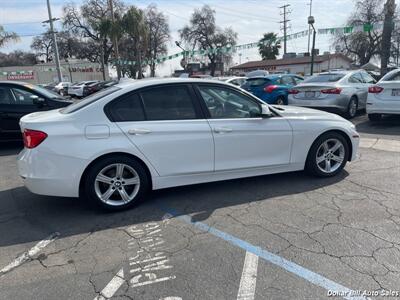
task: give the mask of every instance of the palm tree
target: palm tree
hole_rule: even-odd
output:
[[[272,59],[276,59],[276,58],[279,54],[279,50],[281,47],[280,41],[277,39],[277,35],[275,33],[271,32],[269,33],[265,33],[262,38],[259,42],[259,52],[262,57],[263,60]]]
[[[16,33],[12,32],[8,32],[4,30],[3,26],[0,25],[0,48],[7,44],[8,43],[12,41],[18,41],[19,39],[18,35]]]

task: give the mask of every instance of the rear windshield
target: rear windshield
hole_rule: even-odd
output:
[[[397,71],[390,72],[386,74],[386,75],[382,77],[380,81],[400,81],[400,70],[395,70]]]
[[[342,73],[336,73],[338,74],[331,73],[333,74],[320,74],[314,77],[309,78],[303,81],[305,83],[324,82],[336,82],[343,78],[346,75]]]
[[[245,85],[251,87],[253,87],[265,85],[265,84],[270,82],[270,79],[264,78],[249,78],[251,79],[247,79]]]
[[[107,88],[89,96],[66,107],[60,110],[61,113],[66,114],[72,113],[85,107],[95,102],[100,99],[113,93],[119,90],[120,90],[120,88],[113,86],[108,88]]]

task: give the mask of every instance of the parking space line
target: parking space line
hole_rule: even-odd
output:
[[[9,264],[0,270],[0,277],[14,269],[18,267],[27,261],[30,260],[44,248],[54,241],[59,235],[59,233],[57,232],[50,235],[50,236],[43,240],[39,242],[33,247],[18,257],[13,261]]]
[[[250,252],[246,251],[242,274],[239,287],[238,293],[237,300],[253,300],[255,296],[255,292],[257,276],[258,262],[258,256]]]
[[[355,296],[359,294],[354,291],[319,274],[305,268],[280,256],[263,249],[261,247],[253,245],[247,242],[227,233],[201,222],[193,221],[189,215],[182,215],[170,209],[164,209],[171,215],[180,220],[193,226],[198,229],[211,234],[224,240],[233,245],[241,248],[256,255],[264,260],[273,264],[312,283],[325,289],[328,291],[339,291],[343,293],[343,298],[351,300],[367,300],[368,298],[361,296]]]
[[[125,282],[123,269],[122,267],[119,271],[106,286],[100,293],[101,294],[97,296],[93,299],[95,300],[103,300],[110,299],[117,291],[122,285]]]

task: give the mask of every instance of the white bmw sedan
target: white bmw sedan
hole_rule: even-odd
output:
[[[322,177],[334,176],[340,172],[348,161],[355,159],[360,137],[350,122],[336,115],[311,109],[285,106],[270,106],[248,93],[231,85],[213,80],[187,79],[153,79],[121,83],[90,96],[63,109],[34,113],[23,117],[20,122],[24,138],[25,148],[18,156],[18,168],[27,188],[36,194],[70,197],[82,196],[107,209],[115,210],[130,207],[145,197],[147,191],[163,188],[259,175],[301,170],[305,169],[311,174]]]
[[[367,104],[366,108],[368,116],[371,121],[379,121],[382,117],[383,114],[395,114],[400,115],[400,69],[396,69],[384,75],[381,79],[376,85],[369,87],[368,93]]]

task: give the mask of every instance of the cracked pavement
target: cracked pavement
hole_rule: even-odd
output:
[[[0,268],[4,267],[39,241],[55,232],[61,233],[58,238],[24,264],[0,277],[0,299],[95,299],[120,269],[124,270],[124,282],[111,299],[163,299],[167,297],[179,297],[183,299],[236,299],[243,266],[245,251],[176,218],[165,219],[166,212],[162,208],[167,207],[192,217],[193,221],[202,222],[282,257],[353,290],[400,290],[400,172],[400,153],[361,147],[359,160],[349,164],[340,176],[327,179],[314,179],[300,172],[250,178],[154,191],[148,201],[129,211],[118,213],[105,213],[97,211],[79,199],[57,198],[33,195],[24,188],[16,173],[15,160],[19,145],[5,147],[0,153]],[[326,290],[260,258],[258,265],[255,299],[328,299]],[[141,252],[147,260],[166,255],[168,268],[154,271],[157,278],[169,276],[174,279],[133,287],[132,257]],[[139,238],[134,233],[150,224],[156,224],[160,243],[152,248],[143,246],[151,235]],[[381,125],[368,127],[363,115],[354,120],[361,128],[362,137],[383,138]],[[389,126],[387,138],[400,138],[400,126]],[[143,260],[136,262],[141,268],[145,267]]]

